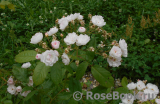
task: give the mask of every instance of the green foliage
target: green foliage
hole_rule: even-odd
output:
[[[35,84],[36,85],[38,85],[42,84],[46,77],[51,68],[50,66],[46,66],[44,63],[40,62],[39,62],[36,67],[33,74],[33,80]]]
[[[86,70],[88,66],[88,63],[84,61],[83,63],[79,64],[79,65],[76,71],[76,79],[79,80],[80,80],[85,73]]]
[[[20,63],[27,62],[37,59],[35,58],[37,53],[35,52],[37,51],[29,50],[28,51],[24,51],[20,53],[17,55],[16,54],[15,61]]]

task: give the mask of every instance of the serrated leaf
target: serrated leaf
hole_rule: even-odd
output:
[[[34,71],[33,76],[33,81],[35,85],[39,85],[42,84],[46,77],[48,73],[49,72],[51,67],[50,66],[46,66],[45,63],[39,62]]]
[[[114,82],[114,80],[110,73],[110,72],[103,68],[97,65],[96,65],[92,67],[91,66],[91,71],[94,77],[101,85],[105,87],[109,87],[113,86]]]
[[[88,63],[85,61],[80,64],[79,65],[76,71],[76,78],[77,80],[81,79],[83,75],[84,75],[86,70],[88,66]]]
[[[73,74],[73,70],[72,70],[71,66],[65,65],[65,69],[69,71],[69,73]]]
[[[63,64],[59,62],[55,63],[51,68],[51,78],[54,84],[59,85],[57,84],[61,83],[64,76],[64,72],[65,74],[66,69],[62,68],[63,66]]]
[[[28,79],[28,74],[27,69],[22,68],[18,66],[13,66],[13,67],[12,71],[15,77],[19,80],[23,82],[27,82],[29,78]]]
[[[122,86],[125,87],[127,86],[128,82],[126,77],[123,77],[121,83]]]
[[[21,63],[27,62],[37,59],[35,58],[37,53],[35,52],[37,51],[29,50],[28,51],[24,51],[20,53],[17,55],[16,54],[15,60],[16,62]]]

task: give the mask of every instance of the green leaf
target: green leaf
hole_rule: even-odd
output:
[[[57,84],[61,83],[65,73],[66,69],[62,68],[63,66],[63,64],[59,62],[55,63],[51,68],[51,78],[54,84],[59,85]]]
[[[15,66],[17,65],[13,66],[13,67],[12,71],[15,77],[19,80],[23,82],[28,82],[29,80],[28,76],[27,69],[22,68],[19,66]]]
[[[125,87],[127,86],[128,82],[126,77],[123,77],[121,83],[122,86]]]
[[[118,91],[120,93],[118,94],[125,93],[129,93],[129,91],[127,87],[120,87],[118,88],[114,91]]]
[[[84,75],[86,70],[88,66],[88,63],[85,61],[80,64],[79,65],[76,71],[76,78],[77,80],[81,79],[83,75]]]
[[[144,79],[148,81],[149,81],[153,80],[148,76],[150,75],[146,74],[145,75]]]
[[[91,66],[91,71],[94,77],[101,85],[105,87],[109,87],[113,86],[114,82],[114,80],[110,73],[110,72],[103,68],[97,65],[96,65],[92,67]]]
[[[65,69],[69,71],[69,73],[73,74],[73,70],[72,70],[71,66],[67,65],[65,65]]]
[[[51,67],[50,66],[46,66],[45,63],[39,62],[34,71],[33,76],[33,81],[36,86],[42,84],[45,79],[47,75],[50,70]]]
[[[7,5],[9,9],[10,9],[15,11],[15,5],[11,4],[10,4],[8,5]]]
[[[26,101],[30,99],[37,91],[38,90],[35,90],[31,92],[24,98],[24,101]]]
[[[150,39],[147,39],[143,42],[146,44],[150,42]]]
[[[87,51],[86,54],[86,60],[91,61],[95,58],[94,57],[95,53],[90,51]]]
[[[82,92],[82,88],[80,83],[79,80],[77,80],[72,77],[71,77],[69,81],[69,87],[70,91],[74,93],[75,91],[79,91]]]
[[[88,43],[88,47],[92,47],[96,48],[97,46],[97,42],[96,37],[92,37],[90,42]]]
[[[16,62],[21,63],[27,62],[37,59],[35,58],[37,53],[35,52],[37,51],[29,50],[28,51],[24,51],[20,53],[17,55],[16,54],[15,60]]]
[[[58,94],[57,98],[58,96],[58,100],[68,100],[73,94],[69,92],[64,92],[59,94]]]
[[[24,91],[28,91],[33,89],[33,87],[27,86],[22,89],[22,94]]]
[[[70,99],[68,104],[78,104],[78,100],[77,102],[74,98],[72,98]]]
[[[4,104],[12,104],[14,103],[10,100],[6,100],[5,99]]]

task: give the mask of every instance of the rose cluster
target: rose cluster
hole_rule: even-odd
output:
[[[22,92],[22,87],[21,86],[17,86],[16,88],[15,83],[16,82],[17,84],[17,81],[14,81],[13,77],[11,75],[7,82],[8,87],[7,90],[10,94],[14,95],[18,95],[16,94],[20,93],[20,95],[26,97],[31,91],[30,90]],[[33,80],[31,75],[29,78],[29,81],[28,86],[33,86]]]
[[[112,44],[113,45],[114,45],[110,51],[109,54],[109,58],[108,56],[107,60],[109,64],[109,66],[115,67],[119,67],[117,66],[121,65],[121,60],[122,60],[121,56],[126,57],[128,56],[127,45],[127,44],[124,39],[120,39],[120,40],[118,45],[117,41],[113,41]]]
[[[150,99],[155,99],[155,102],[158,104],[160,104],[160,99],[156,98],[159,92],[159,90],[157,86],[151,83],[149,83],[146,85],[144,84],[148,81],[144,81],[138,80],[137,83],[132,82],[127,85],[127,87],[130,91],[131,90],[138,95],[137,97],[139,101],[138,102],[138,103],[142,103],[149,100]],[[122,103],[119,104],[133,104],[134,100],[135,100],[133,96],[132,99],[129,99],[125,98],[127,99],[122,99]]]

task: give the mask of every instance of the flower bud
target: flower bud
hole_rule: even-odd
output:
[[[41,50],[37,48],[34,50],[39,53],[40,51],[41,53]]]
[[[57,24],[58,24],[58,19],[54,22]]]
[[[73,20],[71,20],[71,22],[74,26],[75,25],[75,21]]]
[[[79,60],[76,60],[75,62],[78,67],[79,64]]]
[[[108,55],[106,53],[102,53],[103,58],[108,58]]]
[[[63,34],[61,32],[60,36],[63,37]]]
[[[93,47],[89,47],[89,48],[90,51],[94,51],[94,48]]]
[[[36,56],[36,60],[37,58],[39,60],[41,56],[41,54],[37,54]]]
[[[90,14],[88,14],[88,18],[91,19],[92,17],[92,15]]]
[[[68,52],[69,54],[69,51],[67,47],[65,50],[66,55]]]
[[[46,31],[45,36],[48,37],[48,33]]]
[[[42,42],[42,48],[47,49],[47,45],[45,41],[43,44]]]

